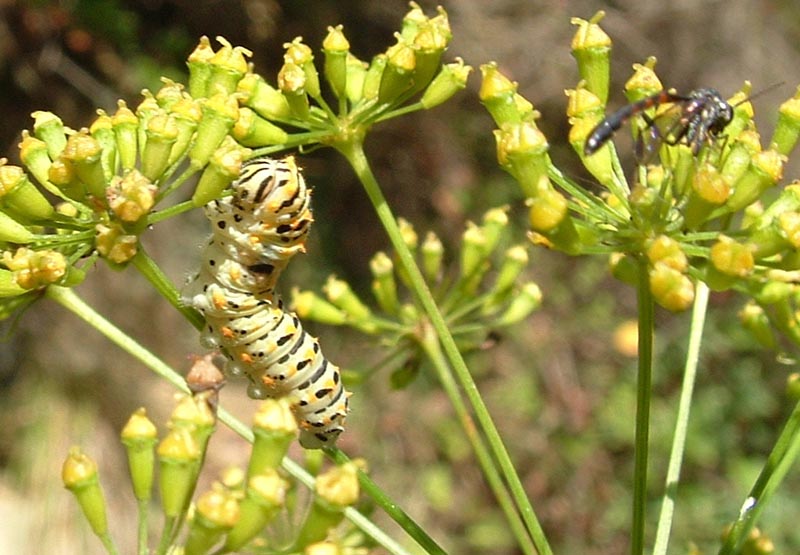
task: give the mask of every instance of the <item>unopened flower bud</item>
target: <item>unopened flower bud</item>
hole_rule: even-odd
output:
[[[322,43],[323,52],[325,57],[324,64],[324,74],[327,81],[337,98],[344,98],[347,87],[348,74],[347,67],[347,60],[349,53],[350,45],[344,34],[342,25],[337,25],[336,27],[328,26],[328,33]]]
[[[599,183],[607,187],[613,187],[614,181],[614,162],[616,155],[612,141],[608,141],[592,154],[586,155],[586,140],[602,120],[602,113],[578,118],[570,118],[571,128],[569,134],[569,142],[577,154],[581,157],[585,168],[597,179]]]
[[[241,144],[248,147],[258,147],[274,145],[286,143],[289,137],[286,131],[258,115],[255,111],[245,107],[239,109],[239,118],[232,131],[232,136]]]
[[[753,253],[754,249],[753,245],[740,243],[726,236],[721,236],[717,242],[711,247],[710,256],[710,260],[715,268],[723,274],[734,277],[745,277],[752,273],[755,264]]]
[[[202,454],[188,428],[179,427],[170,431],[168,435],[158,444],[157,453],[159,464],[159,480],[161,501],[164,514],[169,518],[176,518],[185,510],[188,504],[189,497],[194,489],[197,464]]]
[[[515,324],[523,320],[540,307],[543,296],[540,288],[535,282],[528,282],[523,285],[518,294],[514,295],[509,306],[498,320],[498,325],[503,326],[507,326]]]
[[[101,158],[102,151],[99,142],[84,131],[70,136],[62,154],[63,158],[71,163],[78,178],[86,187],[90,194],[98,198],[104,198],[106,183]]]
[[[654,70],[656,58],[650,56],[644,64],[633,64],[634,73],[625,84],[625,93],[629,102],[636,102],[645,98],[653,95],[663,90],[663,85]]]
[[[548,178],[544,175],[540,178],[540,183],[534,196],[526,200],[526,204],[529,208],[529,221],[532,229],[545,235],[557,228],[564,220],[568,214],[568,202],[564,195],[551,186]]]
[[[457,92],[465,87],[469,75],[472,70],[472,66],[464,65],[462,58],[456,58],[456,62],[443,65],[438,73],[426,89],[420,101],[424,109],[430,109],[445,102]]]
[[[51,112],[41,111],[37,111],[30,114],[34,119],[33,131],[36,137],[46,143],[48,152],[51,159],[54,160],[60,155],[66,145],[67,140],[66,135],[66,129],[61,119]]]
[[[409,93],[414,83],[413,75],[416,67],[416,54],[414,48],[398,37],[398,42],[386,50],[387,63],[382,75],[378,96],[378,103],[385,104],[395,102],[402,95]]]
[[[352,322],[362,322],[370,319],[372,316],[370,309],[361,301],[346,281],[330,276],[323,287],[323,290],[331,302],[346,313]]]
[[[646,253],[649,261],[653,265],[660,262],[682,273],[686,271],[688,267],[688,259],[686,255],[683,251],[679,242],[672,238],[666,235],[660,235],[648,244]]]
[[[373,294],[382,310],[390,314],[395,314],[399,308],[397,285],[395,278],[393,263],[390,258],[385,252],[379,251],[374,255],[370,261],[370,269],[373,276],[372,287]]]
[[[714,165],[706,163],[696,169],[692,179],[692,185],[684,212],[687,228],[694,229],[703,224],[715,208],[725,203],[729,197],[731,189],[730,184]]]
[[[245,157],[249,151],[236,145],[232,145],[226,142],[215,151],[202,173],[192,198],[194,206],[202,206],[219,197],[223,190],[238,177]]]
[[[385,53],[378,53],[371,61],[366,71],[364,78],[363,90],[361,96],[364,99],[368,101],[377,99],[379,93],[382,80],[385,69],[389,59]]]
[[[86,201],[86,187],[79,181],[72,165],[69,161],[59,158],[52,162],[48,170],[48,179],[58,190],[62,196],[81,202]]]
[[[303,68],[292,62],[285,62],[278,74],[278,87],[286,99],[290,108],[291,115],[301,120],[307,118],[309,113],[309,102],[306,87],[306,75]]]
[[[268,84],[259,74],[249,73],[239,82],[237,91],[243,104],[252,109],[262,117],[273,120],[280,120],[288,118],[291,114],[291,110],[286,97],[277,89]]]
[[[155,457],[154,448],[157,441],[157,429],[147,416],[144,408],[139,408],[131,416],[121,432],[121,439],[127,450],[129,469],[136,499],[141,501],[150,499],[154,474],[154,463]]]
[[[207,36],[202,36],[199,40],[198,44],[188,58],[187,63],[189,70],[189,92],[192,97],[196,99],[204,98],[208,96],[208,83],[210,79],[212,70],[210,61],[214,56],[214,51]]]
[[[355,105],[362,100],[364,92],[364,85],[367,72],[368,66],[370,65],[348,52],[346,59],[346,82],[345,95],[351,104]]]
[[[218,94],[206,100],[202,105],[202,119],[198,127],[194,144],[190,148],[188,155],[194,167],[199,169],[204,167],[238,120],[239,114],[238,104],[235,96]]]
[[[32,182],[21,167],[6,164],[7,160],[0,157],[0,205],[6,207],[8,211],[24,220],[32,220],[37,221],[50,219],[54,212],[53,207]]]
[[[252,51],[240,46],[233,47],[222,35],[215,38],[222,46],[208,61],[210,68],[210,73],[206,87],[205,96],[212,96],[219,93],[228,94],[235,92],[238,83],[247,72],[247,58],[252,57]]]
[[[99,483],[97,466],[94,461],[77,447],[72,447],[62,467],[62,482],[75,496],[85,517],[96,535],[104,537],[108,534],[108,530],[105,499]]]
[[[331,325],[343,325],[347,320],[347,315],[340,309],[311,291],[305,291],[293,290],[292,295],[292,308],[301,319],[308,319]]]
[[[482,228],[477,226],[473,222],[468,222],[467,227],[462,237],[461,262],[461,279],[465,279],[474,283],[475,276],[482,276],[488,268],[486,263],[489,252],[487,242],[486,232]]]
[[[285,502],[286,494],[289,486],[278,474],[275,470],[269,469],[249,479],[245,498],[241,501],[239,510],[240,514],[239,518],[234,526],[228,534],[223,548],[224,552],[237,551],[255,537],[275,516]]]
[[[480,65],[482,80],[479,92],[479,98],[496,123],[500,127],[507,123],[513,124],[521,122],[529,114],[521,113],[515,99],[517,89],[517,85],[500,72],[495,62]]]
[[[194,137],[195,132],[202,117],[202,111],[198,102],[189,98],[184,98],[175,103],[171,108],[170,113],[178,129],[178,135],[172,147],[169,158],[167,162],[168,167],[172,165],[185,155]]]
[[[429,232],[422,243],[420,249],[422,260],[422,270],[426,279],[430,283],[435,283],[440,279],[442,270],[442,263],[444,252],[444,247],[438,236],[432,232]]]
[[[800,136],[800,85],[794,96],[786,101],[780,106],[778,119],[770,145],[771,148],[784,155],[788,155],[794,148]]]
[[[588,89],[601,99],[603,104],[607,103],[610,78],[610,65],[611,39],[597,23],[605,16],[605,12],[600,10],[588,21],[577,18],[572,18],[571,23],[579,27],[572,40],[572,54],[576,58],[581,77],[587,84]]]
[[[762,192],[774,185],[782,178],[783,165],[787,158],[774,150],[767,150],[753,155],[750,166],[745,174],[735,183],[733,192],[726,204],[727,208],[732,212],[739,211],[759,198]]]
[[[527,249],[522,245],[515,245],[506,250],[504,254],[502,263],[499,270],[498,275],[492,288],[493,295],[500,295],[510,290],[514,285],[526,267],[529,261]]]
[[[111,117],[102,110],[97,110],[98,116],[91,125],[89,129],[90,134],[97,142],[100,146],[101,150],[101,160],[105,181],[110,180],[117,170],[117,149],[116,136],[113,129],[113,121]]]
[[[22,244],[28,243],[33,240],[33,233],[26,227],[4,212],[0,212],[0,242],[6,242]]]
[[[672,267],[662,262],[652,265],[649,271],[649,279],[650,289],[655,301],[664,308],[674,312],[686,310],[694,300],[694,285],[689,277]]]
[[[112,117],[112,127],[115,134],[121,165],[124,170],[129,170],[135,167],[138,150],[138,132],[139,120],[132,110],[129,109],[124,101],[120,100],[118,103],[118,109]]]
[[[302,37],[297,37],[290,43],[284,43],[285,50],[284,57],[285,62],[295,64],[303,70],[305,76],[304,83],[305,92],[313,98],[319,98],[321,93],[318,72],[313,62],[314,58],[311,48],[303,42]]]
[[[246,476],[251,477],[264,473],[268,469],[277,471],[291,443],[297,435],[298,426],[287,398],[280,399],[267,399],[259,403],[253,422],[254,441]]]
[[[22,140],[19,144],[20,154],[20,159],[25,166],[41,185],[46,186],[48,182],[48,174],[51,163],[52,163],[47,150],[47,144],[43,141],[29,134],[28,130],[22,130]]]
[[[316,496],[314,502],[295,543],[295,547],[301,548],[326,538],[330,530],[341,522],[344,516],[343,510],[357,501],[359,494],[359,486],[357,468],[353,461],[337,467],[317,476],[315,487]]]
[[[526,196],[533,197],[537,194],[540,179],[547,176],[549,161],[548,151],[549,147],[546,137],[538,128],[533,120],[502,125],[500,129],[493,132],[497,143],[497,156],[499,164],[516,179]]]
[[[744,326],[759,343],[764,347],[770,349],[774,349],[777,344],[769,319],[763,308],[751,300],[741,309],[738,315],[740,320]]]
[[[142,154],[141,167],[142,174],[152,182],[158,181],[168,167],[173,146],[178,139],[179,128],[175,118],[165,113],[160,113],[149,119],[145,129],[145,144]]]
[[[183,550],[183,555],[202,555],[208,553],[219,540],[225,532],[229,531],[239,519],[239,502],[235,493],[223,488],[217,483],[215,487],[201,495],[197,500],[193,516]]]

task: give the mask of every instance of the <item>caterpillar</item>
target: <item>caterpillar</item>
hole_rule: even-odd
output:
[[[184,289],[183,300],[202,314],[207,324],[200,341],[207,348],[219,350],[227,358],[225,370],[231,376],[246,376],[250,382],[247,394],[254,398],[289,397],[301,429],[300,444],[307,448],[317,448],[333,444],[342,431],[348,407],[348,394],[342,383],[339,369],[323,356],[317,339],[305,332],[297,316],[286,309],[275,291],[278,278],[292,256],[305,250],[305,241],[313,219],[310,204],[310,192],[292,156],[283,159],[257,158],[243,164],[238,179],[231,184],[233,195],[210,202],[204,210],[212,225],[212,234],[202,251],[203,262],[200,270]]]

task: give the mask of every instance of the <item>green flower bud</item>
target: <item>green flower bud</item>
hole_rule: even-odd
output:
[[[726,275],[736,277],[745,277],[751,274],[754,268],[754,260],[753,251],[755,250],[753,245],[740,243],[726,236],[720,236],[719,240],[711,247],[710,254],[710,261],[717,270]]]
[[[69,137],[67,144],[62,154],[62,158],[70,162],[79,180],[86,185],[88,192],[97,198],[104,198],[106,183],[101,157],[102,149],[98,141],[89,135],[84,130]]]
[[[239,115],[238,103],[234,96],[217,94],[204,101],[201,108],[203,116],[198,127],[195,142],[191,147],[188,154],[193,167],[200,169],[206,165],[213,154],[222,143],[238,119]]]
[[[751,163],[748,169],[734,185],[734,190],[726,204],[727,209],[731,212],[739,211],[759,198],[762,192],[774,185],[781,179],[783,166],[787,158],[774,150],[767,150],[753,155]]]
[[[564,195],[552,187],[549,180],[546,175],[542,175],[533,197],[526,200],[526,204],[529,208],[529,221],[533,230],[546,235],[555,230],[564,221],[568,214],[568,202]]]
[[[367,321],[372,318],[371,310],[358,298],[351,288],[348,282],[330,276],[323,287],[323,290],[331,302],[346,313],[351,321],[355,323]]]
[[[715,166],[704,162],[694,173],[692,180],[692,185],[684,213],[686,224],[689,229],[695,229],[702,225],[709,217],[714,209],[724,204],[729,198],[731,189],[730,184]]]
[[[664,262],[658,262],[649,268],[649,282],[651,291],[656,302],[663,307],[674,312],[683,311],[690,307],[694,299],[694,285],[689,277]]]
[[[511,81],[499,71],[496,62],[480,65],[482,77],[479,98],[498,126],[502,128],[503,124],[518,124],[530,114],[520,112],[516,99],[517,84]]]
[[[114,132],[112,118],[102,110],[97,110],[98,116],[89,128],[90,135],[95,139],[100,146],[101,150],[101,162],[104,174],[104,178],[107,182],[116,173],[117,165],[117,149],[116,136]]]
[[[138,236],[128,234],[117,224],[108,225],[102,224],[98,224],[95,228],[95,245],[98,253],[103,257],[115,264],[124,264],[133,258],[138,251]]]
[[[666,235],[660,235],[649,243],[646,252],[650,264],[662,263],[682,273],[686,272],[688,268],[688,259],[686,255],[683,251],[679,242],[672,238]]]
[[[176,518],[183,513],[188,505],[189,498],[194,489],[196,480],[196,469],[201,456],[201,452],[189,430],[183,426],[170,431],[166,437],[158,444],[157,453],[159,464],[159,481],[161,501],[164,514],[169,518]]]
[[[290,405],[286,398],[279,399],[267,399],[259,403],[253,422],[254,441],[246,475],[250,478],[270,470],[277,470],[286,454],[291,443],[297,436],[298,426]]]
[[[291,110],[286,97],[278,90],[269,85],[259,74],[249,73],[239,82],[237,90],[242,103],[263,117],[272,120],[283,120],[289,118],[291,114]]]
[[[148,419],[145,408],[139,408],[131,416],[121,432],[121,439],[126,448],[129,466],[135,496],[138,501],[150,500],[154,474],[154,447],[157,442],[157,431],[155,425]]]
[[[210,61],[214,56],[214,51],[207,36],[202,36],[194,50],[189,56],[187,60],[187,65],[189,69],[189,92],[192,97],[196,99],[204,98],[208,96],[208,83],[211,77],[212,70]]]
[[[222,35],[215,38],[222,46],[208,61],[210,72],[206,87],[205,96],[212,96],[216,94],[230,94],[236,91],[238,83],[247,72],[248,68],[246,57],[252,57],[252,51],[240,46],[233,47]]]
[[[633,64],[634,73],[624,86],[626,96],[629,102],[636,102],[659,92],[664,89],[663,85],[654,70],[656,59],[655,57],[649,57],[644,64]]]
[[[380,307],[383,311],[392,314],[396,314],[399,309],[399,304],[397,286],[395,278],[393,264],[390,258],[385,252],[379,251],[374,255],[370,261],[370,269],[373,276],[372,287],[372,292]]]
[[[760,143],[760,137],[756,131],[745,130],[737,136],[737,139],[733,141],[725,159],[721,172],[723,176],[728,183],[736,183],[744,174],[748,170],[753,156],[757,153],[762,151]]]
[[[590,117],[594,119],[602,119],[604,105],[600,98],[586,88],[585,82],[581,81],[578,85],[576,89],[568,89],[564,91],[568,98],[568,102],[566,114],[570,118],[574,118]]]
[[[286,99],[290,108],[291,115],[296,118],[303,120],[307,118],[309,113],[309,102],[306,87],[306,75],[303,68],[291,62],[285,62],[281,68],[278,75],[278,87]]]
[[[311,48],[302,42],[302,37],[297,37],[290,43],[284,43],[285,50],[284,59],[286,63],[293,63],[302,69],[305,76],[304,83],[305,91],[313,98],[319,98],[321,94],[319,78],[316,68],[313,62],[314,58]]]
[[[306,318],[323,323],[333,325],[343,325],[347,320],[347,315],[341,310],[334,305],[310,291],[303,291],[293,290],[292,295],[292,308],[302,320]]]
[[[796,372],[792,372],[787,378],[786,387],[786,391],[789,398],[796,401],[800,401],[800,373]]]
[[[20,159],[25,166],[41,185],[47,186],[48,182],[48,174],[51,162],[47,149],[47,144],[43,141],[30,135],[27,130],[22,130],[22,140],[18,146],[20,150]]]
[[[578,30],[572,40],[572,54],[576,58],[581,78],[586,81],[587,88],[599,98],[603,104],[607,103],[610,78],[610,55],[612,43],[610,38],[597,23],[605,16],[605,12],[601,10],[596,13],[588,22],[579,18],[572,18],[571,23],[578,26]]]
[[[497,157],[501,167],[507,171],[517,180],[525,195],[532,198],[538,193],[540,178],[546,177],[550,160],[548,154],[549,146],[546,138],[532,119],[527,121],[514,124],[504,124],[499,131],[495,129],[494,133],[497,144]]]
[[[416,68],[416,53],[413,47],[402,40],[398,37],[398,42],[386,50],[387,64],[382,74],[377,101],[381,104],[387,104],[395,102],[403,95],[410,93],[414,84],[414,72]]]
[[[163,175],[169,164],[172,150],[178,138],[179,128],[175,118],[165,113],[161,113],[150,118],[147,123],[145,131],[146,139],[142,154],[141,166],[143,175],[153,182],[158,181]]]
[[[171,166],[186,154],[187,150],[193,139],[194,135],[199,123],[202,119],[202,110],[198,103],[192,99],[188,98],[184,98],[175,103],[171,108],[170,114],[171,114],[178,130],[178,135],[173,145],[167,162],[167,166]]]
[[[241,144],[248,147],[259,147],[286,143],[289,137],[286,131],[268,121],[249,108],[244,107],[239,109],[239,118],[232,131],[232,136]]]
[[[779,109],[779,116],[769,148],[787,156],[793,150],[800,136],[800,85],[794,96],[782,104]]]
[[[479,284],[475,282],[476,275],[478,282],[488,268],[487,261],[489,252],[489,248],[485,230],[471,222],[467,222],[467,227],[462,236],[461,263],[461,280],[467,280],[475,287]]]
[[[62,467],[62,482],[75,496],[85,517],[96,535],[103,537],[107,536],[108,530],[105,499],[99,483],[97,466],[95,462],[77,447],[72,447]]]
[[[32,220],[37,221],[50,219],[54,212],[54,208],[30,180],[22,168],[17,166],[7,165],[5,158],[0,158],[0,202],[9,212],[23,220]]]
[[[22,287],[17,283],[13,272],[4,268],[0,268],[0,299],[15,297],[18,297],[28,292],[28,290]]]
[[[500,317],[496,323],[500,326],[509,326],[517,323],[527,318],[530,314],[541,306],[543,296],[541,290],[537,284],[533,282],[529,282],[524,284],[518,293],[514,295],[507,309]]]
[[[58,191],[68,198],[81,202],[85,201],[86,197],[86,190],[84,185],[79,181],[71,163],[60,158],[52,162],[48,171],[48,178],[51,183],[55,185]]]
[[[239,176],[241,166],[248,151],[238,148],[227,143],[220,146],[213,155],[202,173],[192,198],[193,205],[197,207],[202,206],[219,197],[223,190]]]
[[[754,109],[750,101],[752,85],[746,80],[741,90],[736,93],[727,101],[733,108],[733,119],[724,127],[723,135],[730,140],[735,140],[744,130],[753,128]]]
[[[761,345],[769,349],[773,349],[778,346],[767,315],[763,308],[751,300],[741,309],[738,315],[740,320],[744,326]]]
[[[51,250],[34,251],[24,247],[20,247],[12,254],[8,251],[3,252],[2,263],[8,270],[12,271],[16,282],[19,286],[27,290],[38,289],[60,281],[67,274],[67,261],[62,253]]]
[[[462,58],[456,58],[456,62],[443,65],[440,71],[426,89],[420,101],[424,109],[430,109],[443,103],[450,99],[455,93],[461,90],[465,87],[469,75],[472,70],[472,66],[464,65]]]
[[[418,32],[420,26],[428,22],[428,18],[420,6],[414,1],[409,2],[410,10],[405,15],[402,22],[401,33],[400,33],[403,39],[410,41],[415,37]]]
[[[120,161],[123,170],[129,170],[135,167],[138,150],[138,129],[139,121],[136,115],[129,109],[124,101],[119,100],[117,112],[112,116],[112,126],[116,137],[117,149],[119,153]]]
[[[204,493],[198,498],[183,551],[183,555],[202,555],[209,552],[214,545],[221,539],[222,535],[231,529],[240,517],[239,504],[236,494],[221,487],[217,487]]]
[[[355,56],[348,52],[346,59],[346,83],[345,94],[350,103],[354,105],[362,100],[364,92],[364,85],[369,65]]]
[[[169,112],[176,103],[190,97],[184,92],[184,87],[182,83],[177,83],[166,77],[160,77],[163,84],[156,94],[155,98],[159,107]]]
[[[343,98],[346,94],[348,73],[347,66],[347,61],[349,54],[350,45],[344,34],[342,24],[335,27],[329,26],[327,35],[323,41],[322,46],[325,58],[324,63],[324,74],[326,79],[337,98]]]
[[[442,263],[444,252],[444,247],[440,239],[433,232],[429,232],[426,236],[421,246],[420,250],[422,258],[422,270],[425,277],[429,283],[435,283],[440,279],[442,272]]]
[[[621,253],[613,253],[609,258],[609,264],[612,275],[617,279],[629,285],[635,285],[638,281],[638,273],[639,275],[638,265],[634,257]]]
[[[440,69],[442,56],[452,37],[446,12],[440,8],[440,15],[429,20],[420,26],[419,30],[410,43],[415,52],[414,83],[409,94],[414,94],[427,88],[434,76]]]
[[[359,492],[359,486],[357,468],[354,463],[349,462],[321,474],[316,478],[315,489],[317,496],[305,521],[299,533],[294,547],[301,549],[308,545],[322,540],[326,538],[330,530],[341,522],[344,516],[344,509],[352,505],[358,500]]]
[[[53,161],[60,155],[66,145],[67,140],[66,135],[66,129],[61,119],[51,112],[41,111],[37,111],[30,114],[34,119],[34,135],[39,139],[46,143],[49,156]]]
[[[4,212],[0,211],[0,242],[6,242],[23,244],[33,241],[33,233],[26,227]]]
[[[388,62],[388,57],[383,52],[374,56],[365,73],[363,89],[361,96],[365,100],[369,101],[377,99],[378,97],[383,76]]]
[[[492,295],[496,297],[504,294],[510,291],[526,267],[529,261],[529,257],[526,247],[522,245],[515,245],[506,250],[495,282],[491,289]]]
[[[245,497],[240,504],[240,515],[238,520],[227,536],[223,549],[224,552],[239,550],[254,538],[276,515],[285,502],[288,485],[278,474],[275,470],[269,469],[249,479]]]
[[[572,126],[569,133],[569,141],[574,150],[581,158],[585,168],[597,179],[599,183],[607,187],[613,187],[614,179],[614,173],[613,169],[616,157],[616,153],[612,141],[608,141],[598,150],[589,156],[585,156],[585,143],[589,135],[602,120],[602,114],[592,117],[570,118],[569,122]]]

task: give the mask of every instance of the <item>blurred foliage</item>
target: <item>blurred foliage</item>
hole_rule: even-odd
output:
[[[613,330],[635,312],[635,299],[610,277],[600,260],[575,260],[540,250],[533,255],[534,278],[546,294],[542,311],[506,335],[495,349],[470,355],[477,378],[557,553],[610,554],[627,553],[635,387],[635,363],[613,349]],[[355,50],[369,56],[386,43],[407,3],[327,0],[211,2],[79,0],[70,3],[13,1],[0,4],[0,115],[0,150],[10,157],[33,109],[51,109],[76,128],[92,119],[94,106],[113,107],[116,98],[133,99],[161,75],[182,75],[182,61],[199,34],[222,35],[255,51],[254,62],[266,72],[278,70],[280,45],[298,35],[318,45],[328,24],[344,23]],[[41,304],[2,330],[6,341],[0,353],[0,513],[12,516],[0,538],[0,552],[93,553],[100,547],[77,537],[77,519],[57,478],[67,439],[104,450],[135,406],[167,407],[171,392],[58,309]],[[793,353],[766,353],[738,327],[737,307],[726,294],[713,297],[683,474],[678,492],[673,551],[689,553],[691,542],[709,554],[753,480],[790,407],[783,392],[786,375],[796,366]],[[451,552],[516,552],[434,379],[423,376],[404,392],[390,392],[386,372],[362,385],[351,431],[342,438],[342,448],[368,459],[374,478]],[[652,54],[660,58],[659,72],[666,84],[685,90],[704,85],[732,93],[747,77],[759,88],[777,82],[800,83],[797,65],[800,13],[794,2],[738,0],[712,4],[698,0],[672,5],[624,0],[606,6],[605,28],[616,38],[612,76],[625,80],[630,64]],[[444,243],[455,244],[465,219],[477,217],[486,207],[519,202],[515,184],[497,168],[489,118],[476,105],[474,79],[471,92],[427,118],[410,117],[383,127],[366,146],[392,206],[420,228],[435,227]],[[446,2],[456,36],[452,49],[472,64],[495,58],[544,115],[540,124],[552,141],[552,156],[559,166],[581,173],[567,144],[563,89],[574,85],[576,75],[569,57],[570,16],[590,17],[599,3],[574,0],[556,3],[506,0],[495,2]],[[387,243],[362,192],[344,163],[323,150],[308,163],[305,173],[315,189],[316,225],[307,257],[290,270],[283,283],[317,287],[331,271],[368,291],[368,258]],[[186,368],[186,354],[199,351],[194,331],[136,277],[99,268],[82,288],[88,299],[168,362]],[[650,485],[654,504],[661,493],[667,442],[676,409],[687,315],[671,318],[659,331],[651,445],[655,448]],[[195,266],[206,224],[198,217],[154,230],[151,251],[177,283]],[[798,475],[790,475],[763,526],[780,554],[800,549]],[[327,355],[344,364],[362,364],[370,354],[366,341],[342,330],[311,329],[324,340]],[[756,101],[757,117],[772,119],[778,103],[771,94]],[[221,396],[226,407],[247,406],[242,389],[232,385]],[[224,442],[211,462],[223,466],[244,455],[226,451]],[[134,512],[133,501],[118,497],[113,513]],[[611,84],[611,106],[623,103],[620,82]],[[105,452],[102,467],[121,468]]]

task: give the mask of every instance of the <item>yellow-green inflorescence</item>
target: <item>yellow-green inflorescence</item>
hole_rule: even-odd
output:
[[[406,243],[414,254],[454,336],[464,350],[475,350],[485,343],[489,333],[523,320],[541,306],[542,294],[538,286],[524,277],[530,258],[525,244],[509,244],[511,232],[509,218],[506,207],[491,209],[485,213],[479,225],[468,221],[459,251],[449,256],[438,236],[430,231],[421,239],[409,222],[401,220],[400,229]],[[415,304],[415,297],[405,289],[409,280],[391,255],[381,251],[371,258],[372,292],[377,306],[373,308],[356,294],[345,281],[331,276],[323,288],[324,297],[308,290],[293,290],[293,307],[300,317],[335,325],[347,325],[367,334],[380,337],[391,351],[380,367],[393,369],[392,382],[397,387],[405,385],[413,378],[428,355],[429,327],[422,308]]]
[[[258,74],[250,62],[251,51],[217,37],[218,49],[204,36],[187,59],[188,85],[165,79],[159,91],[143,91],[142,99],[135,107],[120,100],[113,114],[98,110],[96,119],[83,128],[71,129],[53,112],[35,111],[31,131],[23,131],[18,166],[0,159],[0,297],[16,297],[52,284],[71,286],[80,282],[87,266],[102,258],[115,267],[125,266],[141,251],[140,236],[154,223],[218,198],[238,175],[241,164],[250,157],[295,148],[319,145],[345,149],[362,138],[373,124],[413,111],[434,108],[464,87],[471,68],[460,61],[442,63],[451,35],[447,13],[441,7],[432,17],[427,15],[413,2],[394,43],[367,63],[352,53],[343,26],[330,27],[318,54],[299,37],[286,43],[282,69],[272,78]],[[183,192],[182,185],[197,182],[194,191]]]
[[[479,97],[497,125],[496,135],[499,164],[516,179],[529,205],[532,242],[572,254],[604,254],[611,257],[614,275],[630,283],[640,283],[638,272],[646,271],[654,301],[673,311],[685,310],[693,302],[696,283],[702,280],[715,290],[735,289],[750,296],[758,311],[751,308],[741,313],[749,329],[757,330],[760,342],[772,344],[771,336],[762,330],[766,320],[796,342],[800,342],[800,326],[797,319],[800,221],[799,184],[781,185],[785,165],[800,136],[800,92],[782,104],[772,139],[762,140],[754,122],[750,82],[727,100],[733,117],[698,144],[686,144],[677,131],[683,106],[665,94],[642,103],[637,110],[614,121],[621,129],[608,131],[607,141],[587,150],[587,139],[611,112],[605,106],[614,93],[608,93],[611,40],[599,25],[602,12],[588,20],[572,19],[578,28],[571,46],[582,80],[568,93],[567,114],[571,127],[569,142],[585,167],[598,183],[594,187],[576,183],[552,164],[548,140],[536,124],[538,113],[530,102],[518,95],[517,85],[490,63],[481,67],[483,78]],[[624,91],[628,102],[639,102],[667,90],[656,73],[656,59],[652,58],[636,65]],[[637,146],[633,156],[622,150],[617,154],[614,134],[632,133]],[[659,145],[658,132],[669,138]],[[671,91],[688,96],[689,91]]]
[[[179,551],[188,555],[235,552],[245,549],[283,549],[290,543],[301,553],[306,546],[325,541],[331,545],[364,550],[366,539],[351,524],[343,522],[344,511],[359,500],[359,485],[356,465],[349,463],[319,472],[322,461],[311,461],[307,469],[317,479],[310,510],[297,503],[297,486],[280,465],[298,431],[290,403],[285,399],[263,401],[257,408],[252,429],[255,437],[247,470],[229,468],[208,489],[196,492],[208,441],[216,426],[214,388],[207,388],[192,395],[177,395],[174,410],[166,425],[166,431],[160,439],[158,430],[142,407],[133,413],[121,432],[121,439],[127,451],[133,493],[139,504],[139,552],[156,552],[147,535],[148,512],[156,508],[150,502],[154,485],[158,482],[161,510],[166,518],[158,551]],[[67,455],[62,472],[63,483],[77,498],[82,512],[94,532],[106,546],[113,546],[105,500],[96,463],[75,446]],[[288,520],[295,523],[291,529],[280,529]],[[186,526],[186,533],[181,533],[178,526]],[[130,525],[118,529],[136,529]]]

